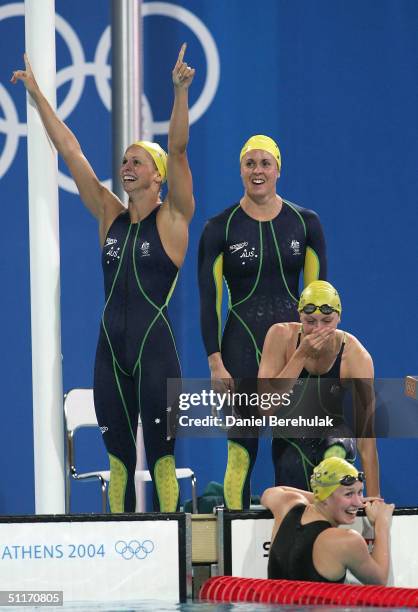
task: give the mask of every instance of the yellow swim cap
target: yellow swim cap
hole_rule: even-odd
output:
[[[329,457],[321,462],[314,470],[310,480],[311,488],[314,494],[315,501],[323,501],[329,497],[337,488],[343,484],[341,481],[347,476],[351,476],[358,480],[359,472],[354,466],[345,460],[339,457]],[[363,480],[363,476],[360,472],[361,479]],[[348,482],[347,486],[353,483]]]
[[[309,304],[313,304],[318,307],[314,312],[319,311],[319,306],[328,305],[337,311],[339,315],[341,315],[342,309],[340,297],[336,289],[329,283],[325,281],[318,280],[310,283],[302,292],[299,300],[298,311],[300,312]]]
[[[163,184],[166,180],[167,176],[167,154],[158,143],[147,141],[137,141],[133,143],[133,144],[141,147],[147,151],[151,156],[154,162],[161,177]]]
[[[279,172],[281,168],[281,156],[279,148],[275,141],[271,138],[267,136],[263,135],[254,135],[248,139],[241,150],[240,155],[240,162],[245,154],[250,151],[257,149],[261,150],[266,151],[272,155],[275,159],[277,163]]]

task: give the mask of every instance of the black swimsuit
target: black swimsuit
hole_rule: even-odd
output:
[[[305,414],[310,408],[313,414],[329,414],[333,417],[334,426],[329,435],[313,438],[309,437],[289,438],[274,436],[272,446],[272,453],[275,472],[275,484],[294,487],[310,491],[310,479],[314,467],[324,459],[324,453],[334,442],[337,436],[344,445],[353,447],[354,456],[345,457],[352,462],[355,458],[355,440],[347,437],[350,433],[344,423],[344,398],[346,391],[340,378],[341,361],[345,345],[345,335],[344,333],[340,349],[333,364],[328,372],[320,375],[312,375],[304,368],[301,372],[293,392],[292,405],[298,408],[303,401],[303,408],[299,408],[297,412]],[[300,345],[301,332],[299,332],[296,348]]]
[[[322,532],[331,527],[330,523],[324,520],[315,521],[302,525],[301,521],[306,505],[297,503],[285,516],[271,545],[270,549],[268,567],[268,578],[276,579],[299,580],[333,583],[344,583],[346,573],[338,580],[330,580],[318,573],[314,566],[312,557],[314,544],[317,538]]]

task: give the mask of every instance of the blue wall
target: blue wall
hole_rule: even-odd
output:
[[[155,15],[155,3],[145,2],[144,34],[145,94],[154,122],[168,121],[171,103],[171,69],[181,42],[188,41],[187,61],[198,69],[191,91],[191,105],[197,101],[216,62],[211,54],[208,68],[204,48],[210,41],[184,12],[173,18],[176,6],[189,10],[207,27],[219,53],[220,79],[207,110],[192,125],[189,152],[194,178],[197,212],[191,228],[190,248],[171,309],[185,376],[206,376],[207,367],[198,326],[198,298],[196,286],[196,251],[204,220],[239,199],[242,192],[237,155],[245,139],[253,133],[268,133],[278,140],[284,158],[278,192],[286,198],[317,211],[322,219],[328,243],[330,279],[341,291],[344,310],[343,327],[358,336],[371,352],[378,377],[400,377],[418,372],[417,351],[418,308],[417,269],[418,117],[417,40],[418,4],[415,0],[265,0],[257,4],[249,0],[178,0],[167,4],[166,15]],[[20,67],[24,43],[24,17],[8,16],[19,3],[1,2],[0,7],[0,35],[3,53],[0,58],[0,170],[3,225],[1,269],[3,323],[0,327],[2,410],[0,433],[0,514],[33,513],[33,471],[26,138],[15,121],[25,122],[25,97],[22,86],[14,87],[7,82],[13,69]],[[63,372],[65,388],[91,386],[94,354],[103,294],[97,231],[94,219],[83,209],[77,196],[60,189]],[[57,36],[57,71],[73,64],[74,44],[67,44],[69,26],[74,31],[85,58],[74,67],[73,76],[91,72],[99,42],[110,22],[109,3],[102,0],[56,0],[56,12],[65,22]],[[110,114],[91,74],[86,79],[74,108],[65,119],[78,136],[86,154],[101,179],[109,179],[111,170]],[[401,505],[417,505],[418,477],[407,468],[417,463],[417,440],[379,440],[384,495]],[[225,444],[222,440],[193,442],[181,440],[178,445],[178,463],[196,468],[201,490],[209,480],[222,480],[226,456]],[[76,486],[75,510],[99,510],[99,495],[93,484]],[[254,480],[256,492],[272,482],[268,443],[264,442]],[[110,93],[104,66],[97,61],[93,73],[103,76],[101,91]],[[67,99],[71,83],[66,81],[58,90],[59,104]],[[166,145],[166,134],[158,134],[158,124],[148,134]],[[104,38],[104,62],[110,61]]]

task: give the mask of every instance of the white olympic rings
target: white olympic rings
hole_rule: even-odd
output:
[[[93,76],[100,99],[107,110],[111,110],[111,91],[109,83],[111,69],[107,61],[110,50],[110,25],[104,30],[98,42],[93,62],[86,62],[81,43],[75,31],[60,15],[56,14],[56,30],[63,38],[69,50],[72,64],[57,72],[57,88],[71,80],[71,84],[65,98],[57,109],[58,116],[65,121],[74,110],[79,102],[83,93],[86,77]],[[201,20],[185,8],[166,2],[147,2],[142,5],[142,17],[163,16],[179,20],[192,31],[202,46],[207,64],[206,79],[202,92],[190,110],[190,124],[195,123],[204,114],[214,98],[219,83],[220,69],[219,55],[213,37]],[[6,135],[4,148],[0,155],[0,178],[6,174],[13,162],[18,148],[20,138],[27,135],[26,123],[19,122],[18,114],[13,101],[5,87],[0,82],[0,106],[3,110],[4,118],[0,118],[0,132]],[[154,121],[151,107],[145,95],[142,96],[142,108],[144,128],[143,138],[153,140],[155,134],[162,135],[167,134],[169,121]],[[10,17],[24,16],[24,2],[15,2],[0,7],[0,22]],[[68,176],[59,171],[58,176],[58,186],[69,192],[78,193],[74,181]],[[107,180],[103,183],[110,187],[111,180]]]

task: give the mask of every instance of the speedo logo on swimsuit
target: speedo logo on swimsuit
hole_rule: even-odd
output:
[[[107,430],[108,432],[108,427],[106,426],[101,426],[100,429],[101,433],[104,434]]]
[[[110,257],[119,259],[120,247],[115,248],[116,242],[117,244],[117,239],[115,239],[108,237],[104,246],[105,249],[109,247],[111,247],[106,251],[106,255]],[[109,259],[108,262],[106,263],[109,263]]]
[[[146,241],[142,243],[142,244],[140,247],[141,253],[141,257],[145,257],[150,256],[150,252],[149,251],[150,247],[150,243]]]
[[[229,249],[232,254],[242,249],[248,245],[248,242],[242,242],[240,243],[239,243],[232,245],[229,246]]]
[[[293,255],[300,255],[300,245],[299,241],[296,240],[292,240],[290,246],[290,247],[293,251]]]

